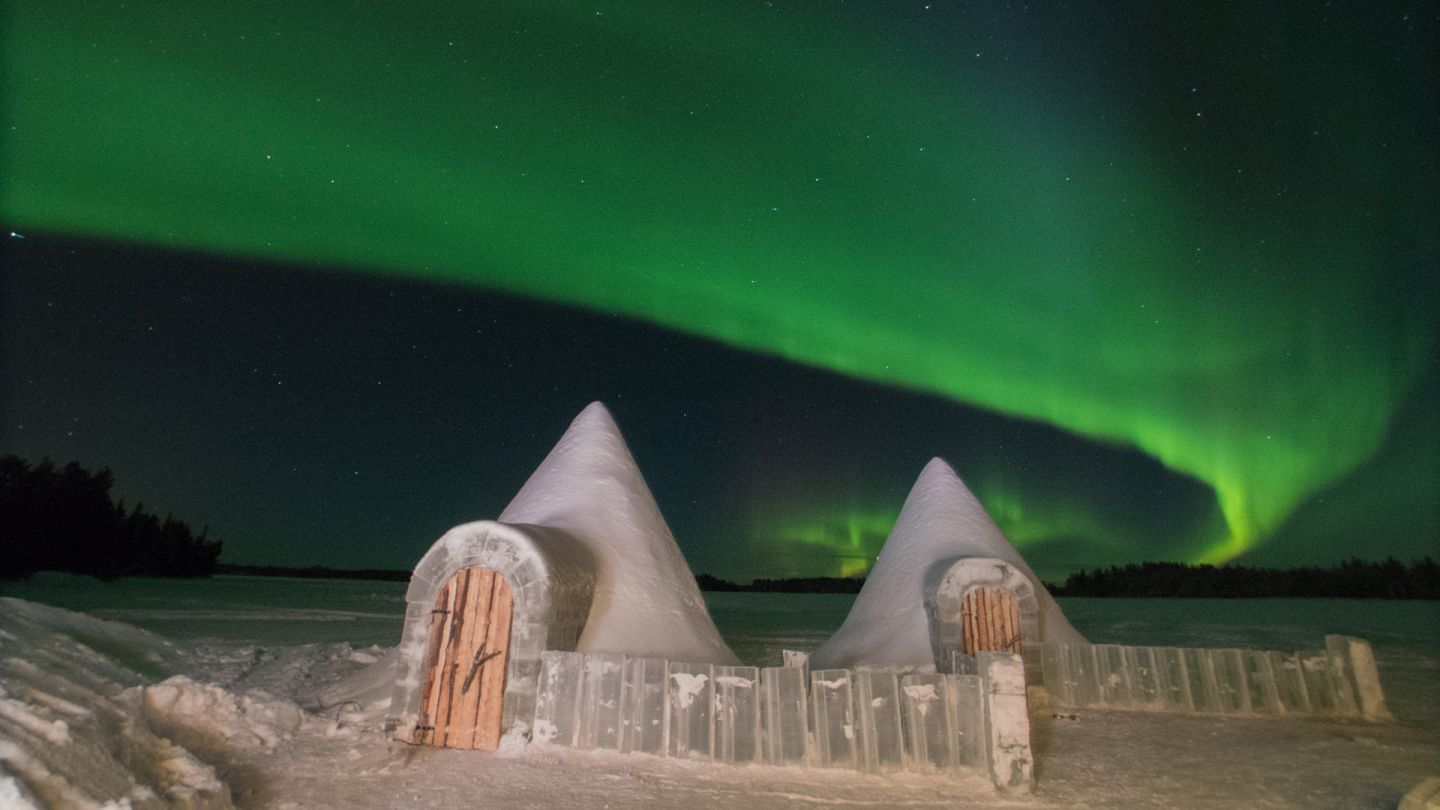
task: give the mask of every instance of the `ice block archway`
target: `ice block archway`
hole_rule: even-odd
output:
[[[418,563],[406,594],[407,609],[401,644],[390,728],[397,739],[412,741],[419,720],[432,611],[442,588],[455,574],[468,568],[489,568],[504,576],[514,597],[501,725],[506,734],[527,732],[534,710],[536,683],[543,650],[574,650],[590,611],[595,580],[595,562],[585,546],[561,530],[541,526],[482,521],[458,526],[441,537]]]
[[[949,659],[950,651],[965,650],[965,632],[963,618],[965,597],[976,589],[990,587],[999,588],[1013,595],[1018,603],[1022,650],[1028,670],[1038,671],[1037,645],[1040,639],[1040,611],[1034,587],[1022,571],[1001,559],[982,557],[967,557],[952,562],[946,561],[935,567],[939,575],[933,584],[927,583],[925,604],[931,627],[931,639],[937,665],[943,669]]]

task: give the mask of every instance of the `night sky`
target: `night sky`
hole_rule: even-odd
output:
[[[408,568],[450,524],[495,516],[580,409],[596,398],[610,406],[694,569],[730,577],[863,573],[926,459],[947,457],[1041,574],[1148,559],[1295,565],[1440,553],[1440,100],[1434,3],[440,3],[402,10],[392,4],[0,2],[0,256],[0,450],[113,469],[118,493],[212,529],[232,562]]]

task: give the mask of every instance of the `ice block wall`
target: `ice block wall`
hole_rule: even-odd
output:
[[[905,771],[933,773],[972,770],[986,772],[1004,789],[1031,789],[1029,727],[1022,657],[1012,654],[985,654],[979,659],[978,674],[916,674],[840,669],[807,671],[803,659],[793,659],[793,666],[764,668],[671,662],[661,659],[546,651],[542,656],[531,743],[631,752],[723,763],[849,769],[877,773]]]
[[[1081,708],[1113,708],[1145,711],[1328,716],[1380,720],[1389,719],[1373,653],[1367,640],[1331,634],[1325,637],[1324,651],[1284,652],[1244,649],[1211,649],[1051,643],[1042,645],[1042,675],[1044,688],[1058,706]]]

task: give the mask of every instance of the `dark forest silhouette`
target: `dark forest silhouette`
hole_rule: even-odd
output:
[[[1407,566],[1391,558],[1379,563],[1352,559],[1332,568],[1272,569],[1148,562],[1072,574],[1062,585],[1046,584],[1054,596],[1078,597],[1191,598],[1243,598],[1286,597],[1413,599],[1440,599],[1440,566],[1428,556]],[[855,593],[864,585],[864,578],[756,579],[746,586],[705,574],[696,577],[701,590],[728,592]]]
[[[1055,596],[1122,597],[1215,597],[1222,598],[1289,597],[1414,599],[1440,599],[1440,567],[1428,556],[1407,566],[1392,558],[1377,563],[1353,559],[1332,568],[1273,569],[1149,562],[1074,574],[1059,586],[1048,586]]]
[[[104,579],[133,576],[196,577],[212,574],[221,551],[221,541],[208,539],[208,529],[196,536],[188,525],[168,515],[162,520],[138,504],[131,510],[111,499],[112,476],[108,468],[92,473],[73,461],[59,468],[49,458],[32,467],[19,456],[0,457],[0,579],[24,577],[39,571],[58,571],[85,574]]]

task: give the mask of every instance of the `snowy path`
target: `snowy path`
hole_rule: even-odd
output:
[[[253,795],[236,795],[237,802],[280,808],[460,806],[471,801],[497,808],[549,806],[582,808],[659,807],[746,809],[797,807],[1044,808],[1394,808],[1405,791],[1440,768],[1440,743],[1430,731],[1412,728],[1261,720],[1226,720],[1095,713],[1072,720],[1043,719],[1036,728],[1042,745],[1037,795],[1006,798],[995,794],[986,780],[899,775],[883,777],[844,771],[796,771],[764,767],[734,768],[634,756],[555,750],[513,756],[407,747],[368,733],[362,740],[303,739],[253,764],[264,776],[262,789]]]

